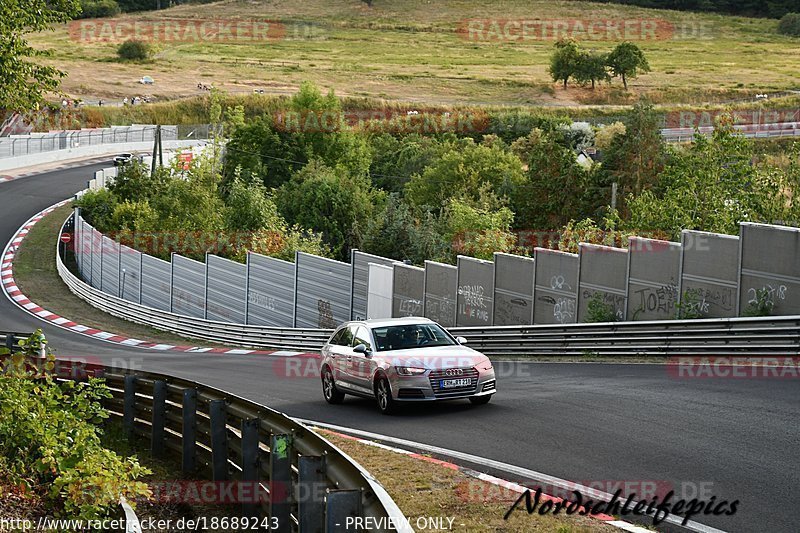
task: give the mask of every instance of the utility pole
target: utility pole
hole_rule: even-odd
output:
[[[159,166],[163,166],[163,151],[161,137],[161,125],[157,125],[155,134],[151,165],[151,178],[155,175],[157,160],[159,165]]]
[[[618,188],[617,182],[613,182],[612,184],[611,195],[611,207],[614,211],[616,209],[617,195],[617,186]]]

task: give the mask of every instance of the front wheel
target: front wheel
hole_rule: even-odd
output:
[[[326,367],[323,373],[322,380],[323,390],[323,394],[327,402],[331,404],[340,404],[344,400],[345,394],[338,390],[335,384],[333,375],[330,369]]]
[[[385,377],[381,377],[378,382],[375,391],[376,398],[379,410],[384,414],[393,414],[396,410],[396,403],[392,396],[390,386],[388,381]]]
[[[480,396],[470,397],[469,400],[473,405],[483,405],[488,404],[491,398],[491,395],[487,395],[485,396]]]

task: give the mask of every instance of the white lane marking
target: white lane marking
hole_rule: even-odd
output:
[[[270,354],[274,356],[285,357],[291,357],[293,356],[300,355],[305,352],[290,351],[288,350],[279,350],[274,352]]]
[[[453,458],[462,461],[510,473],[521,478],[533,480],[570,491],[577,490],[587,496],[597,499],[611,500],[613,495],[593,488],[525,468],[466,453],[403,439],[335,425],[326,423],[297,418],[297,421],[307,425],[312,425],[358,436],[387,442]],[[725,533],[725,531],[690,520],[684,526],[681,518],[670,514],[665,521],[697,533]]]

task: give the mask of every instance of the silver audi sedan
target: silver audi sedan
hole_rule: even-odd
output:
[[[465,346],[466,339],[453,337],[435,322],[425,318],[406,318],[354,321],[339,326],[322,349],[321,377],[324,397],[328,403],[337,404],[342,402],[346,394],[376,398],[380,411],[387,414],[394,412],[399,402],[415,402],[467,398],[474,404],[487,404],[496,390],[495,374],[491,361],[483,354]]]

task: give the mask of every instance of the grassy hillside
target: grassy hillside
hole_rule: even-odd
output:
[[[161,42],[155,60],[145,64],[119,63],[114,42],[83,42],[70,37],[66,27],[36,37],[36,46],[54,50],[50,61],[68,72],[63,86],[69,94],[87,99],[113,99],[149,93],[164,99],[198,94],[197,82],[236,92],[251,93],[255,87],[272,94],[292,94],[301,81],[309,79],[344,96],[363,96],[438,104],[481,104],[558,106],[588,104],[627,104],[646,92],[655,103],[710,102],[799,87],[800,41],[777,35],[775,20],[654,10],[618,5],[546,0],[511,0],[488,2],[473,0],[376,0],[371,8],[358,0],[228,0],[212,4],[182,6],[158,12],[126,16],[116,21],[224,19],[229,20],[267,19],[283,21],[286,33],[282,38],[258,42]],[[654,71],[633,81],[630,93],[624,93],[618,80],[595,91],[574,87],[564,91],[550,80],[546,70],[554,41],[541,39],[476,41],[457,31],[470,19],[509,19],[657,21],[660,27],[669,27],[664,39],[639,41]],[[604,52],[613,48],[614,40],[583,41],[584,47]],[[136,82],[143,75],[152,75],[157,85],[145,89]]]

